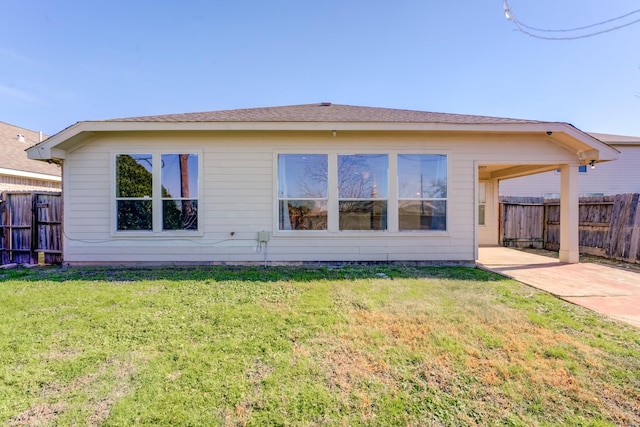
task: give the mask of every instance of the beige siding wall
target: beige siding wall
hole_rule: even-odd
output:
[[[485,224],[478,227],[478,244],[482,246],[498,245],[499,237],[499,226],[498,203],[497,199],[498,195],[498,182],[495,180],[484,181],[486,185]]]
[[[356,261],[448,261],[469,262],[474,260],[476,240],[476,162],[494,161],[508,163],[522,158],[531,163],[558,162],[558,156],[568,158],[567,151],[552,147],[543,155],[538,139],[519,139],[515,148],[512,140],[497,140],[468,136],[446,137],[415,133],[403,135],[339,132],[334,138],[330,132],[243,134],[200,133],[103,136],[68,154],[64,167],[65,237],[65,261],[73,263],[168,262],[261,262],[265,259],[264,247],[258,252],[257,232],[264,230],[270,233],[266,257],[271,262]],[[448,232],[402,233],[383,232],[339,233],[321,233],[311,236],[277,231],[275,199],[275,154],[282,151],[303,153],[316,152],[359,153],[388,152],[443,153],[449,155]],[[113,235],[113,159],[117,152],[146,153],[153,151],[170,153],[199,151],[202,155],[203,177],[199,207],[202,234],[197,236],[171,237],[122,237]]]
[[[640,192],[640,146],[620,146],[613,146],[621,152],[617,161],[596,164],[596,169],[587,168],[587,173],[579,173],[579,194],[586,195],[592,193],[601,193],[605,195],[611,195]],[[531,196],[540,197],[558,195],[560,191],[560,174],[556,172],[547,172],[540,174],[501,181],[500,186],[500,195],[509,196]]]

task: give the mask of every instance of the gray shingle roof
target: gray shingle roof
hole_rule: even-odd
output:
[[[507,124],[544,123],[539,121],[469,115],[427,112],[411,110],[365,107],[324,103],[300,105],[215,111],[180,114],[149,116],[114,119],[108,121],[131,122],[274,122],[364,122],[387,123],[435,123],[458,124]]]
[[[2,122],[0,122],[0,168],[26,172],[43,174],[56,176],[60,176],[61,172],[58,166],[44,162],[28,159],[25,149],[39,142],[39,133]],[[19,134],[24,135],[25,142],[20,142],[17,137]]]
[[[588,134],[601,141],[610,144],[640,144],[640,137],[628,136],[607,134],[597,133],[588,132]]]

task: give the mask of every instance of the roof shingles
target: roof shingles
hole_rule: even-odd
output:
[[[636,145],[640,144],[640,137],[630,136],[617,135],[597,133],[593,133],[589,132],[590,135],[603,142],[610,144],[617,145],[615,144],[622,145],[628,144],[631,145]]]
[[[2,122],[0,122],[0,168],[17,171],[44,174],[59,177],[61,174],[60,168],[56,165],[29,159],[25,150],[29,147],[39,142],[39,133]],[[17,135],[24,135],[25,142],[20,142]]]
[[[482,116],[428,112],[409,110],[354,106],[326,103],[301,105],[217,111],[124,118],[108,120],[122,122],[337,122],[418,123],[475,124],[508,124],[543,123],[538,121]]]

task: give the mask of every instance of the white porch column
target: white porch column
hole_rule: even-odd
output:
[[[575,263],[579,263],[579,202],[578,179],[578,167],[575,165],[561,165],[561,186],[560,209],[560,249],[559,254],[560,262]]]

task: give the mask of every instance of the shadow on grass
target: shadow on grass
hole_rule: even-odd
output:
[[[6,280],[45,281],[61,282],[73,280],[94,281],[132,281],[155,280],[188,281],[196,280],[265,282],[288,281],[306,282],[320,280],[386,279],[391,281],[395,278],[431,278],[476,281],[495,281],[508,279],[491,272],[469,267],[432,267],[410,266],[372,265],[370,266],[339,266],[335,267],[283,266],[266,267],[250,266],[188,266],[122,268],[118,267],[53,267],[21,268],[0,272],[0,281]]]

